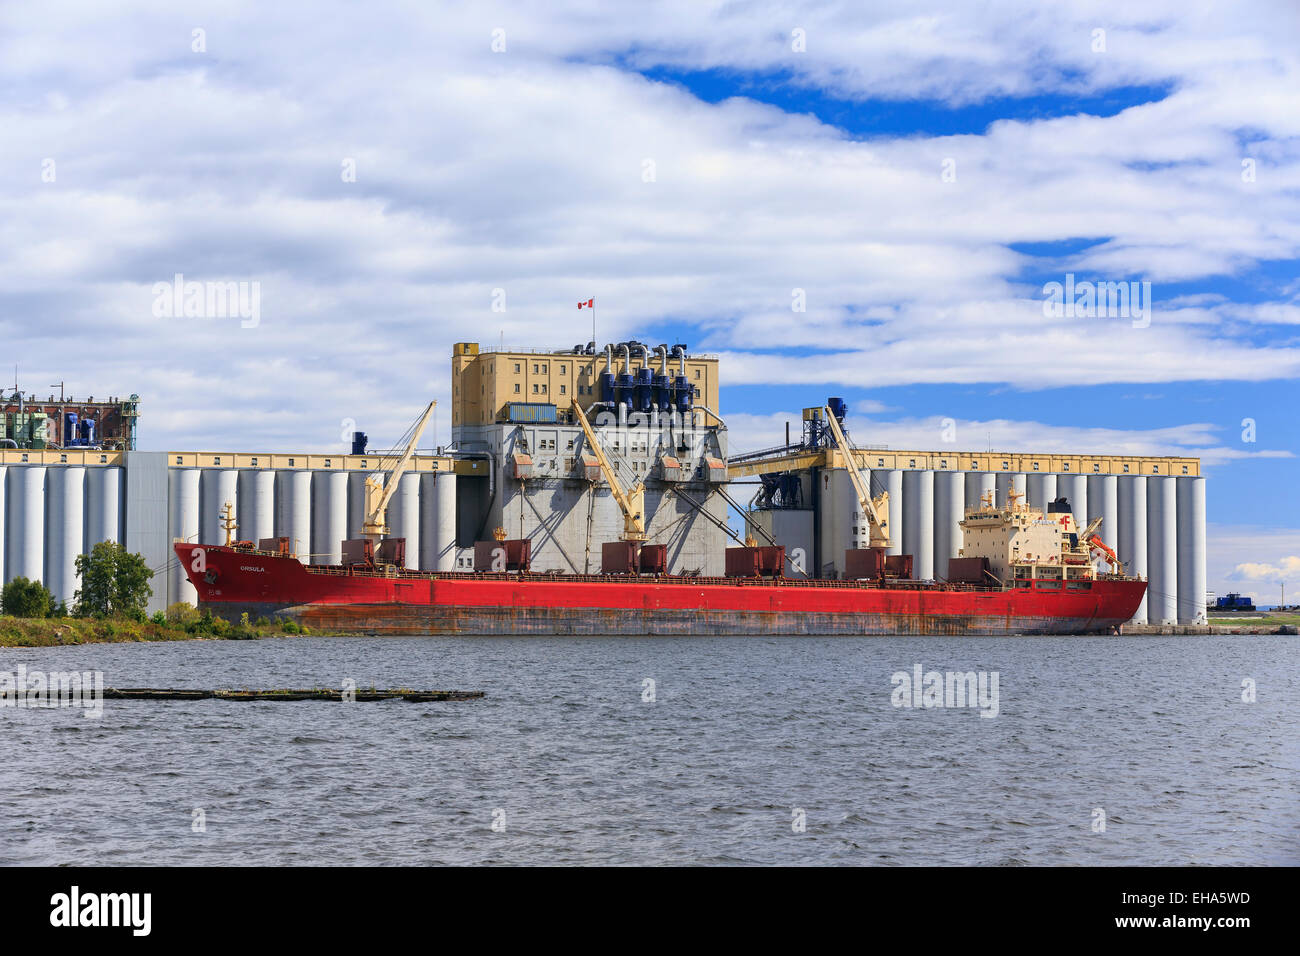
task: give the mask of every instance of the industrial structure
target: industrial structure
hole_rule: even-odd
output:
[[[535,413],[526,406],[555,406],[559,421],[575,425],[569,411],[575,400],[586,413],[599,403],[626,404],[628,412],[667,411],[668,404],[680,410],[697,409],[709,416],[718,405],[719,389],[717,356],[688,354],[686,344],[652,346],[632,340],[597,349],[594,342],[565,351],[533,349],[480,349],[479,343],[457,343],[453,349],[452,372],[453,427],[485,426],[532,421]]]
[[[92,395],[81,400],[64,394],[62,384],[57,398],[52,394],[42,401],[34,394],[25,395],[15,387],[10,397],[0,396],[0,448],[10,448],[40,450],[48,448],[80,448],[118,450],[132,450],[136,448],[139,396],[134,394],[127,398],[110,397],[105,401],[96,401]]]
[[[1080,526],[1094,523],[1129,572],[1146,576],[1150,590],[1134,621],[1191,624],[1205,621],[1205,484],[1197,459],[884,449],[848,444],[841,402],[806,410],[802,437],[779,447],[728,459],[727,430],[718,413],[718,359],[675,346],[625,342],[557,351],[480,349],[475,343],[457,343],[452,354],[452,445],[436,454],[414,454],[392,491],[371,480],[370,498],[382,487],[389,536],[405,539],[404,566],[437,571],[474,570],[477,544],[494,539],[529,542],[529,569],[584,574],[605,570],[606,544],[631,541],[663,546],[666,572],[719,575],[731,532],[728,509],[745,511],[750,535],[786,547],[787,576],[844,578],[846,551],[882,546],[889,555],[912,555],[914,579],[942,579],[961,550],[965,509],[1019,495],[1039,511],[1066,497]],[[375,534],[366,483],[385,468],[385,456],[364,453],[364,441],[350,453],[151,452],[85,447],[0,447],[0,579],[38,578],[70,604],[76,591],[75,558],[101,540],[121,541],[157,571],[151,610],[195,595],[172,552],[172,541],[221,542],[221,508],[229,501],[240,540],[279,538],[305,563],[340,564],[344,541]],[[759,483],[750,508],[736,507],[736,481]]]
[[[605,544],[624,538],[627,525],[617,486],[636,490],[644,541],[666,545],[667,571],[719,574],[729,536],[725,493],[727,432],[715,410],[718,398],[718,359],[711,355],[691,355],[684,344],[652,346],[631,340],[598,348],[594,342],[562,352],[481,349],[477,343],[459,343],[454,346],[452,448],[458,460],[482,461],[488,476],[459,482],[460,509],[457,536],[464,543],[488,540],[497,527],[506,539],[530,541],[532,570],[586,573],[601,571]],[[472,556],[464,555],[458,566],[472,568]]]

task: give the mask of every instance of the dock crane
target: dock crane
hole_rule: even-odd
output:
[[[624,524],[623,541],[643,542],[646,538],[644,515],[644,478],[638,479],[630,489],[625,490],[612,463],[597,439],[593,429],[579,404],[575,401],[572,407],[576,417],[582,427],[587,443],[596,457],[615,500],[623,514]]]
[[[856,462],[856,457],[843,432],[838,420],[828,406],[824,410],[837,445],[845,457],[846,465],[858,499],[861,512],[867,516],[870,529],[869,548],[890,548],[890,538],[888,524],[888,508],[889,496],[887,490],[872,498],[869,487]]]
[[[364,521],[361,535],[375,543],[390,531],[386,523],[388,503],[396,491],[400,479],[415,452],[417,444],[436,406],[436,400],[430,402],[415,425],[409,442],[399,460],[387,474],[386,483],[380,484],[380,473],[367,476],[364,487]]]

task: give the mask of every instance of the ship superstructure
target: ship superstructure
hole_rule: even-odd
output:
[[[960,552],[961,558],[982,561],[980,572],[990,582],[1005,586],[1024,581],[1071,581],[1092,580],[1098,577],[1092,554],[1099,552],[1104,555],[1113,575],[1119,572],[1118,556],[1097,535],[1103,519],[1095,519],[1082,531],[1077,524],[1068,499],[1061,497],[1049,503],[1046,513],[1025,503],[1022,496],[1012,488],[1004,506],[995,506],[990,492],[978,508],[967,509],[961,523],[964,543]]]

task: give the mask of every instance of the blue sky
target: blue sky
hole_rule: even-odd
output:
[[[793,71],[743,71],[735,69],[686,70],[663,67],[636,70],[652,81],[679,85],[704,102],[716,103],[736,96],[773,106],[787,113],[810,115],[854,138],[915,136],[928,137],[984,133],[993,122],[1011,119],[1026,121],[1078,115],[1111,117],[1130,107],[1162,100],[1173,90],[1168,85],[1122,86],[1070,94],[1062,93],[992,96],[975,103],[956,104],[942,99],[907,99],[853,98],[806,83]]]
[[[146,448],[338,448],[347,419],[380,440],[399,435],[429,396],[448,400],[448,352],[455,341],[567,347],[590,333],[576,301],[596,296],[602,338],[683,341],[723,356],[723,408],[738,450],[776,443],[803,406],[843,395],[859,442],[933,447],[941,418],[955,418],[961,447],[1198,455],[1210,477],[1211,588],[1272,588],[1290,573],[1300,594],[1300,509],[1293,495],[1300,438],[1294,412],[1300,363],[1300,12],[1290,0],[1268,0],[1240,13],[1176,0],[1069,3],[666,3],[605,11],[585,4],[368,5],[363,29],[349,4],[96,4],[88,0],[0,10],[0,331],[27,391],[65,380],[76,393],[141,393]],[[1043,315],[1043,286],[1069,274],[1084,282],[1151,282],[1151,319]],[[180,272],[193,281],[258,283],[259,318],[158,316],[154,289]],[[1244,418],[1255,420],[1256,442],[1241,441]]]

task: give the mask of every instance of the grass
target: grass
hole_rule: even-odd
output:
[[[1289,611],[1285,612],[1262,611],[1260,612],[1245,612],[1237,614],[1220,612],[1210,613],[1208,619],[1210,624],[1221,623],[1227,625],[1300,625],[1300,612]]]
[[[219,640],[245,640],[309,632],[287,618],[273,622],[259,618],[256,623],[241,622],[232,624],[220,618],[196,614],[190,620],[138,620],[127,618],[18,618],[0,615],[0,647],[38,647],[104,643],[119,643],[214,639]]]
[[[1265,618],[1269,623],[1282,624],[1300,625],[1300,613],[1294,612],[1265,612]]]

